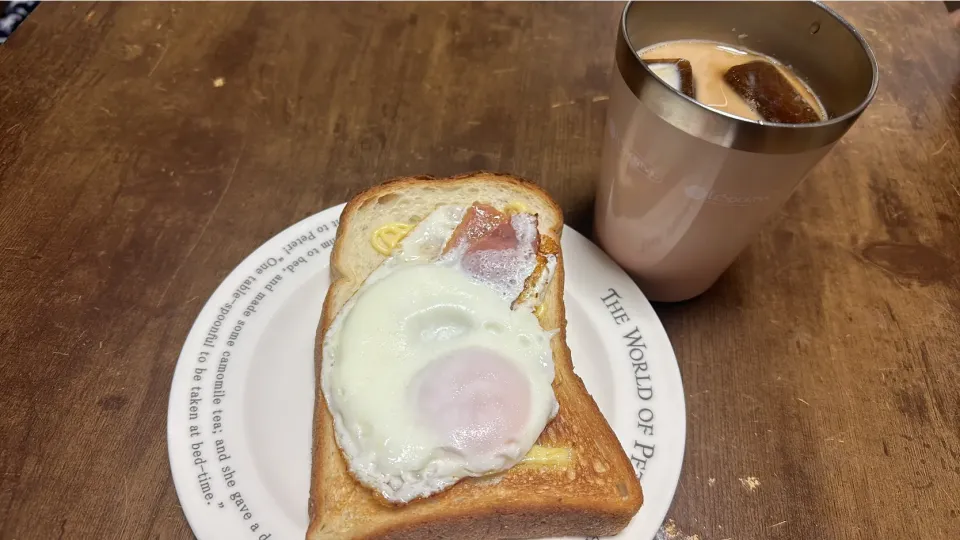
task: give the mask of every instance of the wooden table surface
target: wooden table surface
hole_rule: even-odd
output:
[[[285,227],[390,176],[425,173],[445,175],[480,169],[507,170],[539,181],[560,201],[572,226],[588,234],[619,4],[341,4],[43,3],[0,52],[0,538],[190,538],[169,472],[165,429],[168,391],[179,350],[205,299],[244,256]],[[687,395],[688,431],[683,473],[665,530],[666,539],[957,538],[960,530],[960,119],[960,36],[950,28],[942,3],[840,5],[874,48],[881,68],[881,89],[865,115],[711,291],[688,303],[656,306],[678,356]]]

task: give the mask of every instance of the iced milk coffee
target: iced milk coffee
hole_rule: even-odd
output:
[[[669,39],[634,48],[623,36],[630,11],[660,2],[627,4],[617,58],[618,65],[629,51],[633,68],[644,72],[624,75],[622,65],[615,69],[607,118],[601,176],[597,193],[595,231],[601,246],[636,279],[644,293],[652,300],[677,301],[692,298],[710,287],[757,232],[764,221],[782,205],[809,170],[830,150],[852,121],[841,107],[832,108],[802,74],[782,60],[741,44],[707,39]],[[842,125],[819,131],[813,139],[800,133],[804,126],[828,126],[839,117]],[[857,105],[873,93],[869,80]]]

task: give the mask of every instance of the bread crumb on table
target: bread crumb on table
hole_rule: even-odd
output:
[[[661,528],[657,533],[654,540],[701,540],[699,534],[687,535],[678,527],[673,519],[667,519]]]
[[[739,478],[740,483],[742,484],[744,488],[748,489],[749,491],[753,491],[760,486],[760,482],[758,478],[751,476],[744,478]]]

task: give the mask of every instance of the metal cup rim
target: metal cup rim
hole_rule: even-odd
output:
[[[834,10],[818,0],[807,0],[835,19],[851,33],[862,47],[870,63],[871,69],[871,85],[864,99],[854,108],[841,115],[823,121],[797,124],[764,121],[748,119],[709,107],[675,89],[660,78],[643,62],[631,40],[627,28],[627,18],[630,8],[636,3],[642,3],[643,0],[629,0],[623,8],[620,20],[620,32],[630,49],[632,55],[637,64],[658,84],[675,96],[684,100],[707,113],[719,116],[735,123],[757,127],[793,129],[797,130],[839,126],[845,123],[849,124],[862,113],[874,98],[879,85],[879,67],[872,49],[857,29]]]

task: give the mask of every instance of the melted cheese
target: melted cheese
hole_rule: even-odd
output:
[[[528,213],[528,207],[522,203],[518,201],[514,201],[507,204],[504,208],[504,212],[509,214]]]
[[[374,232],[371,238],[371,244],[374,249],[385,256],[389,256],[396,246],[414,227],[408,224],[397,222],[384,224]]]
[[[556,448],[546,447],[539,445],[534,445],[531,449],[521,461],[519,465],[538,467],[568,467],[572,462],[572,450],[569,448]]]

